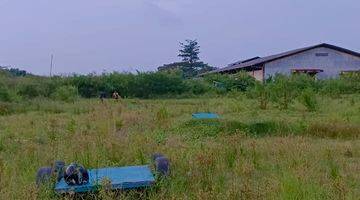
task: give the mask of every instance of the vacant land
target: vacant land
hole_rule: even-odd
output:
[[[295,102],[288,110],[281,110],[270,104],[267,110],[259,109],[257,101],[235,94],[233,97],[174,100],[140,100],[132,99],[116,102],[111,100],[101,103],[97,100],[81,100],[74,103],[66,103],[44,100],[34,100],[28,105],[32,110],[0,117],[0,199],[48,199],[59,198],[49,189],[37,190],[34,181],[37,168],[49,165],[57,158],[69,162],[76,161],[90,168],[143,164],[149,162],[149,155],[155,152],[161,152],[168,156],[171,161],[171,177],[161,182],[150,190],[114,194],[106,191],[82,197],[105,199],[121,198],[176,199],[358,199],[360,195],[360,95],[344,96],[340,98],[318,97],[319,105],[316,112],[309,112],[300,104]],[[213,111],[223,116],[220,120],[198,121],[191,119],[191,113],[200,111]]]

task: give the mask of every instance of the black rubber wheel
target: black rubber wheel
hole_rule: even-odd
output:
[[[156,159],[160,157],[165,157],[163,154],[159,153],[154,153],[152,156],[152,160],[155,162]]]
[[[36,178],[36,182],[37,186],[39,186],[49,181],[50,181],[52,173],[52,168],[50,167],[42,167],[37,171]]]
[[[153,155],[153,159],[155,167],[156,172],[160,175],[165,177],[170,175],[170,163],[169,159],[164,156],[164,155],[157,153]]]
[[[65,163],[64,161],[58,160],[59,161],[55,161],[52,169],[52,173],[56,176],[57,183],[58,182],[64,177],[64,173]]]

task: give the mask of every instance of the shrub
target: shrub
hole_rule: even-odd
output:
[[[308,89],[303,90],[301,94],[298,99],[300,103],[306,107],[308,111],[316,111],[318,104],[316,97],[316,93],[310,88],[306,88]]]
[[[8,88],[4,85],[0,83],[0,101],[9,102],[10,102],[14,99],[13,98]]]
[[[246,72],[244,71],[240,71],[242,72],[237,73],[233,75],[232,75],[235,80],[235,84],[232,89],[234,89],[234,88],[240,91],[245,91],[254,86],[256,82],[255,78],[251,76]]]
[[[206,81],[210,83],[210,84],[214,84],[221,92],[224,88],[225,91],[230,91],[234,90],[241,91],[245,91],[254,86],[255,84],[255,79],[249,75],[245,72],[238,72],[240,73],[230,75],[228,74],[210,74],[204,77]]]
[[[40,92],[38,90],[38,85],[32,83],[30,84],[22,85],[19,90],[19,95],[27,98],[34,98],[40,95]]]
[[[89,98],[98,96],[99,92],[105,88],[103,88],[99,87],[102,85],[100,77],[98,77],[93,74],[88,74],[90,75],[79,75],[81,76],[75,75],[69,79],[69,83],[72,85],[76,86],[80,95],[83,97]]]
[[[103,86],[105,87],[97,87],[101,89],[110,94],[116,91],[118,92],[120,96],[124,97],[133,96],[133,93],[135,85],[135,77],[136,75],[128,73],[121,73],[113,72],[115,73],[107,74],[103,74],[101,81],[101,84],[105,85]]]
[[[186,90],[192,94],[196,95],[200,95],[208,92],[213,89],[210,84],[201,79],[188,79],[190,80],[186,80],[185,84],[186,86]]]
[[[147,98],[164,95],[175,94],[182,94],[185,90],[185,86],[181,74],[169,72],[156,72],[158,73],[150,72],[145,73],[138,73],[135,77],[134,84],[132,84],[132,91],[134,97]]]
[[[67,102],[73,102],[77,99],[78,95],[78,91],[76,87],[72,86],[68,85],[70,86],[62,86],[57,89],[53,95],[54,99]]]
[[[349,74],[340,76],[340,80],[345,81],[347,84],[347,89],[349,89],[345,92],[348,94],[353,93],[360,93],[360,73],[351,73]]]
[[[360,93],[360,79],[356,76],[343,76],[341,77],[336,79],[332,79],[324,80],[320,83],[322,84],[321,93],[327,95],[334,97],[338,97],[343,94]]]
[[[337,97],[344,93],[346,86],[345,82],[341,80],[337,79],[328,79],[330,80],[325,80],[321,83],[323,84],[321,92],[324,94],[334,97]]]
[[[258,100],[260,109],[267,109],[268,104],[270,97],[270,93],[269,88],[267,84],[262,84],[264,83],[257,82],[254,87],[252,91],[251,89],[250,95],[254,97]]]
[[[1,102],[0,100],[0,116],[5,115],[7,115],[13,112],[13,110],[11,104],[9,103]]]
[[[271,99],[276,103],[277,103],[281,110],[282,109],[287,109],[292,101],[296,94],[296,92],[294,89],[294,84],[290,77],[281,74],[277,74],[270,83],[268,83],[269,88],[271,93]]]
[[[231,93],[236,95],[240,92],[253,90],[253,97],[258,98],[261,108],[266,109],[269,100],[273,101],[282,109],[286,109],[295,97],[301,95],[303,90],[310,87],[315,93],[320,92],[327,95],[336,96],[343,94],[356,93],[360,93],[360,80],[359,75],[349,75],[336,79],[317,81],[312,77],[302,74],[290,76],[280,75],[276,75],[270,78],[266,81],[267,85],[256,84],[256,80],[247,73],[243,71],[235,74],[210,74],[206,75],[202,78],[184,79],[183,75],[180,71],[140,72],[136,74],[126,73],[104,73],[100,75],[93,74],[64,77],[59,76],[51,78],[31,75],[21,76],[12,76],[7,72],[0,71],[0,76],[3,83],[0,87],[0,101],[11,101],[15,100],[19,97],[26,99],[33,99],[39,97],[53,97],[65,99],[54,93],[65,93],[61,87],[71,85],[77,89],[79,95],[86,98],[98,97],[101,92],[105,92],[108,96],[116,90],[123,97],[152,98],[157,97],[202,95],[206,93],[215,94],[213,93],[222,94]]]
[[[293,86],[293,87],[296,91],[297,95],[301,94],[302,91],[308,88],[310,88],[315,91],[318,91],[319,87],[319,82],[313,77],[309,75],[305,74],[294,74],[290,76],[290,81],[292,82]]]

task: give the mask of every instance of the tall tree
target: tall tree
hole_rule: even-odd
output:
[[[195,63],[199,60],[200,46],[199,46],[197,41],[195,40],[185,40],[185,43],[180,42],[180,47],[182,48],[178,51],[180,52],[178,56],[182,58],[182,61],[187,62],[188,62],[191,64]]]
[[[183,73],[183,77],[186,78],[191,78],[203,73],[216,69],[216,68],[212,67],[205,63],[200,61],[199,56],[198,56],[200,52],[200,46],[199,46],[197,41],[195,40],[185,40],[185,42],[184,43],[180,42],[180,48],[178,56],[182,58],[182,61],[168,64],[166,64],[158,68],[159,71],[178,70],[179,70]]]

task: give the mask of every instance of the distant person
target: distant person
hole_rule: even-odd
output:
[[[120,96],[117,91],[114,91],[112,95],[112,98],[116,100],[120,99]]]
[[[101,102],[104,102],[104,100],[106,97],[106,93],[104,92],[100,92],[100,98]]]

